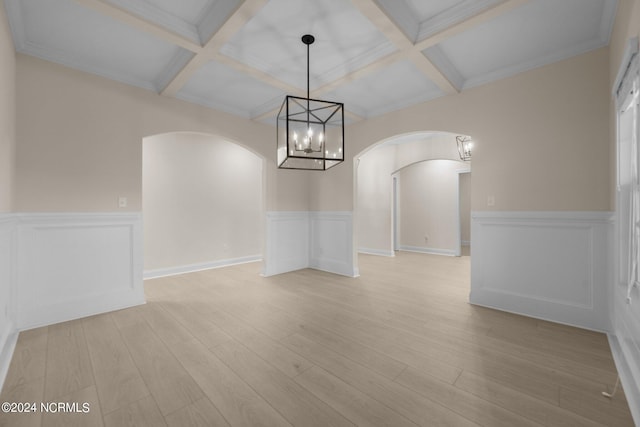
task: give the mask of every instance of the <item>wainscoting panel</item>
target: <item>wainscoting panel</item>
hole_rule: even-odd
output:
[[[309,267],[309,211],[273,211],[266,214],[266,251],[263,269],[263,276],[270,276]]]
[[[612,228],[612,214],[608,212],[472,212],[472,233],[474,244],[471,249],[471,284],[470,303],[477,304],[538,318],[600,331],[609,330],[607,287],[610,282],[608,266],[608,241]]]
[[[94,213],[68,214],[19,214],[17,262],[18,269],[16,293],[16,323],[19,330],[41,326],[145,303],[142,279],[142,238],[141,215],[137,213]]]
[[[311,240],[310,251],[310,267],[316,269],[347,276],[354,277],[359,274],[354,270],[353,255],[353,249],[352,216],[351,212],[325,212],[319,211],[310,213],[310,236]]]
[[[10,214],[0,214],[0,387],[2,387],[3,382],[9,367],[12,355],[16,344],[17,334],[14,323],[12,319],[13,299],[13,291],[15,288],[15,270],[14,266],[15,256],[15,238],[17,227],[17,222],[14,215]]]

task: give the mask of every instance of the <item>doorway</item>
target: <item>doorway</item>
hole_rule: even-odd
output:
[[[409,165],[430,160],[441,160],[454,161],[461,165],[458,169],[468,172],[471,167],[470,162],[461,162],[456,143],[456,134],[445,132],[420,132],[396,136],[380,142],[366,149],[354,158],[354,205],[355,209],[354,222],[354,249],[358,252],[392,257],[403,245],[400,239],[401,221],[399,207],[400,181],[398,172]],[[458,246],[465,246],[470,240],[470,236],[462,241],[462,236],[465,232],[461,229],[458,233]],[[404,246],[424,246],[425,229],[417,235],[422,239],[421,244],[404,244]],[[456,255],[462,252],[462,249],[449,249],[448,255]],[[452,191],[459,192],[461,188],[457,185]],[[463,191],[471,187],[463,185]],[[453,214],[458,217],[459,213]]]
[[[464,252],[468,254],[469,237],[470,205],[468,178],[470,171],[468,163],[454,160],[436,159],[417,162],[404,167],[392,174],[392,239],[395,252],[396,250],[455,256],[461,256]]]
[[[262,256],[264,235],[264,158],[238,144],[213,135],[191,132],[175,132],[143,138],[143,213],[144,235],[144,278],[150,278],[176,274],[260,260]]]

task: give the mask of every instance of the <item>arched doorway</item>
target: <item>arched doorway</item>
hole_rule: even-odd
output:
[[[398,135],[374,144],[354,157],[354,198],[355,216],[354,239],[357,252],[388,256],[393,256],[395,249],[402,245],[396,241],[396,220],[398,209],[397,189],[399,172],[410,165],[431,160],[457,162],[453,170],[457,170],[455,189],[460,190],[460,173],[470,172],[471,168],[470,162],[461,162],[455,139],[457,134],[446,132],[436,132],[430,131]],[[462,241],[462,226],[456,227],[457,243]],[[456,251],[446,253],[452,255],[459,255],[461,251],[458,247]],[[457,214],[460,213],[461,200],[457,199]],[[422,230],[419,237],[429,239]],[[465,243],[470,243],[470,237],[466,237]],[[428,245],[421,245],[428,252]],[[462,220],[458,219],[457,225],[461,225]],[[419,247],[415,244],[406,246]],[[471,220],[466,216],[465,221]]]
[[[143,204],[144,242],[144,278],[150,278],[183,273],[262,259],[264,242],[264,165],[265,159],[239,144],[213,135],[191,132],[173,132],[143,138]]]

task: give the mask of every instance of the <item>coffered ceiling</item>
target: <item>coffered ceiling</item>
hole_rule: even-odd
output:
[[[275,124],[275,116],[285,94],[302,95],[306,94],[306,48],[299,39],[305,33],[313,34],[317,40],[311,47],[310,87],[313,97],[344,103],[349,121],[361,120],[455,93],[608,45],[617,0],[78,0],[3,0],[17,51],[149,90],[248,118]]]

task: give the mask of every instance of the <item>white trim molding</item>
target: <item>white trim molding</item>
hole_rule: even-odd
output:
[[[436,248],[414,246],[400,245],[398,249],[402,251],[422,253],[428,254],[432,254],[450,256],[457,256],[457,252],[456,250]]]
[[[254,255],[252,256],[240,257],[193,264],[170,267],[151,270],[145,270],[143,276],[144,280],[190,273],[200,271],[220,268],[235,265],[262,261],[262,255]]]
[[[145,303],[142,276],[143,269],[142,248],[142,217],[140,213],[60,213],[56,214],[15,214],[18,221],[18,232],[16,258],[17,274],[15,308],[15,321],[18,331],[124,308]]]
[[[551,321],[599,331],[606,331],[610,329],[608,313],[608,286],[610,279],[609,243],[613,229],[613,212],[472,212],[471,282],[470,303]]]
[[[395,252],[391,250],[386,250],[374,248],[362,248],[362,247],[358,249],[358,253],[380,256],[393,257],[395,256]]]

